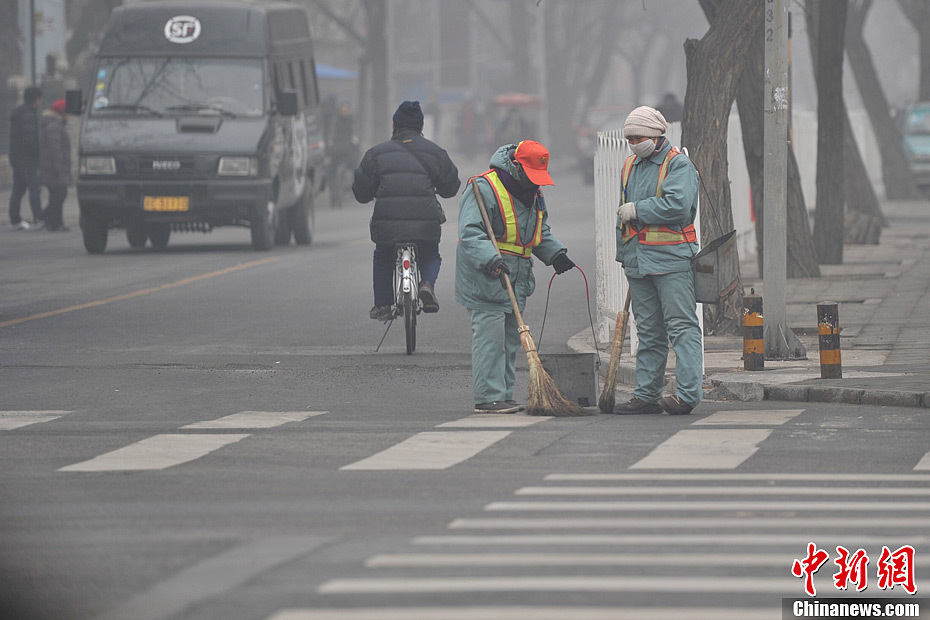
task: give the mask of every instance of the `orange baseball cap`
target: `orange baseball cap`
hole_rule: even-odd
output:
[[[532,140],[524,140],[519,143],[515,152],[514,157],[522,166],[527,176],[531,182],[538,186],[547,185],[555,185],[548,171],[549,151],[541,144]]]

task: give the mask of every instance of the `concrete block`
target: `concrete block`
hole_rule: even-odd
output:
[[[930,392],[925,392],[922,397],[921,404],[922,408],[930,408]]]
[[[704,394],[704,398],[708,400],[734,401],[743,402],[763,401],[765,396],[763,385],[759,383],[747,382],[717,382],[709,389],[705,389]]]
[[[808,401],[813,402],[840,403],[853,404],[860,404],[864,389],[847,388],[828,386],[821,387],[815,386],[810,386],[808,393]]]
[[[770,385],[764,387],[764,399],[778,401],[807,402],[808,398],[809,386],[797,385]]]
[[[598,396],[598,377],[596,369],[596,355],[592,353],[561,353],[559,354],[539,354],[540,359],[545,370],[555,382],[564,397],[584,407],[597,405]]]
[[[921,407],[924,394],[917,392],[889,391],[875,390],[866,389],[863,394],[861,404],[868,405],[899,407]]]

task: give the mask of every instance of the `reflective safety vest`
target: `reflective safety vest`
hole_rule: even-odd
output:
[[[543,210],[537,208],[535,225],[533,233],[525,244],[522,240],[520,234],[512,197],[501,181],[496,171],[492,169],[478,176],[482,177],[488,181],[495,195],[504,227],[503,234],[497,238],[498,248],[500,252],[527,258],[531,256],[533,248],[541,243],[542,237]]]
[[[675,230],[665,225],[648,225],[638,229],[628,221],[621,231],[624,244],[637,235],[639,243],[647,245],[672,245],[686,243],[692,243],[696,241],[696,233],[693,222],[680,230]],[[662,197],[661,186],[667,176],[670,163],[673,158],[681,153],[673,147],[669,151],[660,167],[656,192],[656,196]],[[636,155],[630,155],[625,162],[622,171],[622,204],[627,202],[626,195],[627,186],[633,165],[637,157]]]

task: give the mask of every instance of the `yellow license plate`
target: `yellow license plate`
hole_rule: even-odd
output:
[[[181,212],[189,210],[189,197],[183,196],[179,197],[167,196],[144,196],[143,201],[143,207],[144,211],[159,212]]]

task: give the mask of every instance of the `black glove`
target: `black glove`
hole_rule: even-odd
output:
[[[568,258],[567,253],[562,253],[555,257],[552,262],[552,266],[557,274],[561,274],[574,268],[576,264]]]
[[[499,257],[491,261],[486,267],[486,272],[490,277],[499,278],[502,286],[506,290],[507,286],[505,276],[510,274],[510,271],[503,259]]]

